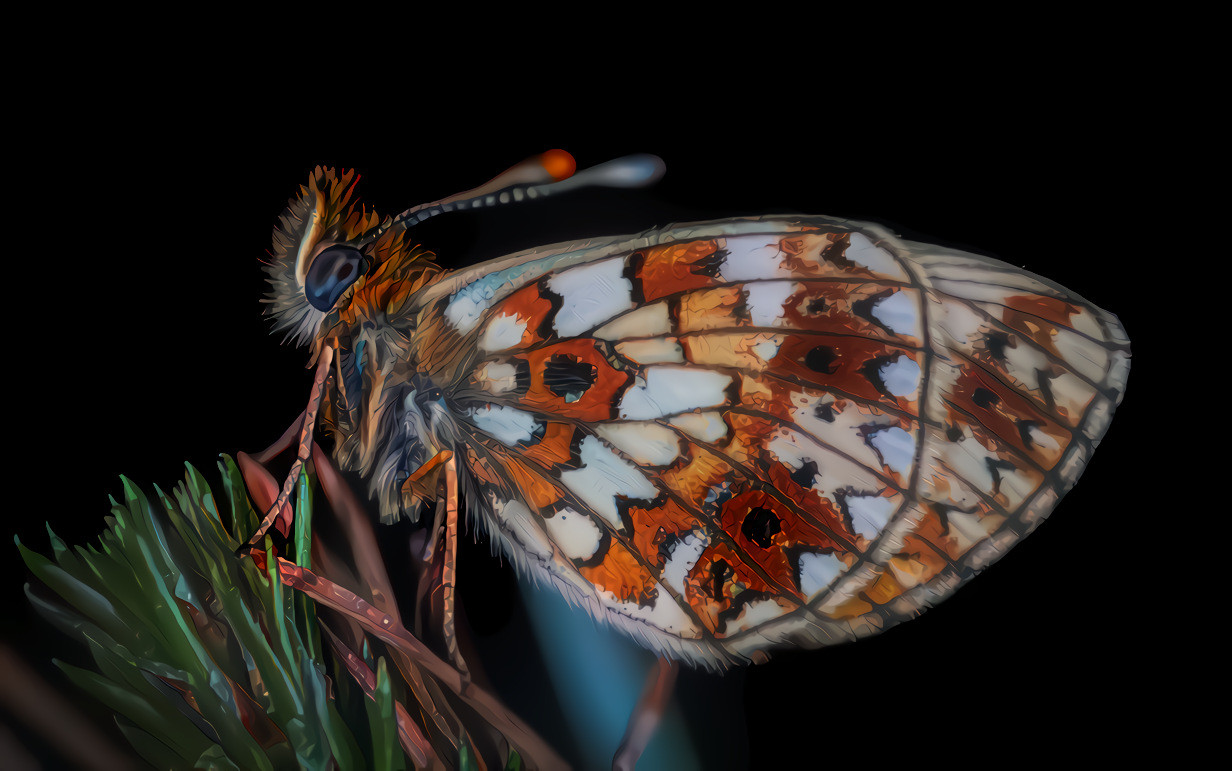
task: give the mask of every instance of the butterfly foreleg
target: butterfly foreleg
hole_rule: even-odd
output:
[[[648,677],[642,693],[629,719],[624,736],[613,758],[612,771],[633,771],[638,760],[655,733],[672,694],[679,669],[679,663],[660,657]]]
[[[334,350],[331,345],[325,344],[322,348],[315,373],[313,386],[308,406],[304,413],[300,428],[296,459],[285,480],[277,499],[270,507],[257,530],[246,543],[246,548],[252,548],[260,541],[279,515],[283,515],[288,525],[291,518],[289,507],[289,501],[300,474],[311,453],[313,431],[319,409],[330,373]]]

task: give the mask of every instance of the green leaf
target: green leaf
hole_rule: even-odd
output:
[[[510,748],[505,765],[505,771],[523,771],[524,767],[524,764],[520,755],[515,749]]]

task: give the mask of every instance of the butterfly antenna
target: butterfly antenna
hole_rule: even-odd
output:
[[[630,155],[606,162],[574,174],[576,163],[571,155],[563,150],[555,149],[521,162],[480,186],[437,201],[418,205],[398,215],[391,223],[409,227],[439,214],[458,210],[483,208],[538,198],[588,187],[633,188],[650,185],[663,176],[666,166],[658,156],[647,154]]]

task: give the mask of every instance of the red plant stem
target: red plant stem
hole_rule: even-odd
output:
[[[523,755],[544,769],[568,768],[554,751],[494,697],[468,680],[448,663],[440,659],[403,627],[392,615],[382,612],[354,593],[282,558],[278,558],[278,573],[283,583],[307,594],[319,603],[353,619],[369,632],[389,645],[403,652],[460,698],[506,737],[511,744],[523,751]],[[252,557],[264,566],[266,558],[263,550],[253,550]]]
[[[326,342],[321,350],[309,403],[305,411],[300,430],[296,460],[284,483],[277,500],[265,515],[256,532],[248,539],[247,546],[252,547],[259,542],[276,519],[282,517],[281,524],[285,527],[289,527],[291,519],[291,510],[288,502],[297,482],[302,468],[310,456],[310,448],[313,444],[312,437],[318,410],[323,397],[334,353],[333,347]]]
[[[638,760],[654,735],[673,691],[679,668],[677,663],[660,657],[654,669],[649,675],[642,694],[628,722],[624,736],[613,759],[613,771],[633,771]]]

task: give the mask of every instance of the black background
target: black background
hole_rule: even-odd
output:
[[[238,97],[238,83],[128,81],[119,69],[82,86],[70,106],[49,106],[66,132],[32,139],[26,148],[38,181],[23,193],[30,211],[14,226],[28,243],[16,271],[22,296],[36,301],[9,315],[10,442],[24,449],[14,479],[26,495],[6,523],[26,544],[46,552],[45,519],[71,544],[94,538],[122,473],[145,486],[174,484],[186,459],[211,475],[217,453],[264,448],[301,412],[311,379],[302,352],[279,344],[263,317],[261,264],[276,217],[315,164],[358,168],[360,196],[385,214],[471,187],[529,155],[554,147],[570,150],[582,168],[630,152],[655,152],[667,162],[667,177],[648,191],[600,192],[440,218],[419,227],[419,239],[451,267],[464,266],[537,244],[739,214],[802,212],[883,222],[905,236],[985,253],[1051,278],[1120,316],[1136,346],[1127,397],[1083,477],[1044,525],[992,568],[925,616],[853,646],[778,655],[771,663],[718,678],[688,671],[681,677],[680,702],[708,766],[842,765],[928,758],[945,761],[1092,759],[1124,747],[1157,675],[1141,663],[1162,621],[1143,601],[1154,510],[1140,483],[1145,462],[1141,430],[1159,376],[1152,373],[1158,309],[1134,265],[1155,228],[1142,210],[1144,136],[1132,133],[1136,116],[1111,89],[1029,71],[957,86],[947,77],[878,81],[868,88],[736,85],[697,95],[689,82],[647,82],[602,93],[575,88],[568,106],[540,96],[538,80],[508,91],[519,110],[458,83],[431,94],[394,82],[360,98],[314,97],[312,74],[260,76]],[[463,596],[491,669],[521,672],[525,685],[508,702],[542,708],[524,718],[554,737],[552,691],[542,676],[510,573],[481,546],[464,548],[460,566]],[[2,634],[47,680],[96,715],[47,662],[52,654],[79,663],[85,657],[36,618],[14,587],[25,577],[13,549]],[[55,751],[31,737],[31,746],[54,760]]]

